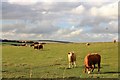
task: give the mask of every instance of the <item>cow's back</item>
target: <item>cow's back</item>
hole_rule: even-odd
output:
[[[87,66],[92,66],[90,65],[95,64],[100,63],[101,59],[101,56],[97,53],[93,54],[89,54],[85,57],[84,64]]]

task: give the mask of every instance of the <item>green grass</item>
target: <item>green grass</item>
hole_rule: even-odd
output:
[[[70,44],[57,43],[45,44],[45,48],[42,50],[35,50],[31,47],[26,47],[14,46],[6,45],[2,46],[2,77],[5,78],[45,78],[67,78],[71,77],[90,78],[118,78],[118,45],[117,43],[113,44],[115,43],[105,42],[107,43],[91,43],[91,45],[90,46],[86,46],[85,43],[68,43]],[[101,74],[97,74],[97,69],[95,69],[93,73],[89,75],[83,72],[84,68],[83,63],[85,55],[92,52],[96,52],[100,54],[102,58],[101,65]],[[77,66],[77,68],[67,69],[68,68],[67,53],[71,51],[73,51],[76,53],[77,57],[77,62],[76,60]]]

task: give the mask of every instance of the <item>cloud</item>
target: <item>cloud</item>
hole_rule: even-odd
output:
[[[59,29],[57,28],[59,27],[56,27],[52,25],[52,21],[48,20],[49,21],[36,21],[32,23],[29,23],[25,22],[24,24],[24,21],[22,22],[17,23],[13,24],[3,24],[2,32],[3,31],[4,32],[8,32],[14,30],[15,30],[15,33],[25,33],[30,34],[28,33],[39,34],[43,34],[41,33],[47,34],[51,33]]]
[[[114,3],[113,3],[106,5],[100,7],[100,8],[94,7],[93,6],[90,10],[91,15],[95,16],[108,17],[113,18],[117,18],[118,12],[118,3],[116,2]]]
[[[8,0],[7,2],[11,3],[9,4],[13,4],[24,5],[32,5],[38,2],[38,0]]]
[[[72,10],[72,13],[78,14],[82,14],[85,10],[84,6],[82,5],[79,6]]]
[[[3,2],[2,9],[2,14],[3,20],[2,18],[3,27],[2,32],[3,30],[3,38],[14,39],[49,39],[62,40],[77,41],[81,41],[85,42],[90,41],[110,41],[114,38],[117,38],[118,28],[118,24],[117,26],[118,20],[117,15],[117,9],[116,2],[113,3],[109,2],[100,2],[102,3],[94,2],[95,3],[87,2],[37,2],[36,0],[36,3],[26,4],[17,4],[17,2],[13,3],[7,2]],[[16,0],[12,1],[14,2]]]

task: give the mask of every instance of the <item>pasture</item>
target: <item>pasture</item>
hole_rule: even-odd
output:
[[[19,46],[4,45],[2,47],[2,77],[5,78],[67,78],[71,77],[80,78],[118,78],[119,73],[118,70],[118,43],[108,42],[102,42],[98,43],[90,43],[90,46],[86,46],[85,44],[87,43],[66,43],[68,44],[62,43],[51,43],[45,44],[45,48],[42,50],[35,50],[31,47]],[[101,56],[101,73],[99,74],[97,73],[97,69],[95,69],[93,73],[90,74],[84,73],[84,63],[83,65],[84,58],[88,53],[92,53],[91,52],[95,53],[96,52],[100,54]],[[68,69],[68,62],[67,53],[71,51],[74,51],[76,54],[77,60],[76,62],[77,66],[76,68]]]

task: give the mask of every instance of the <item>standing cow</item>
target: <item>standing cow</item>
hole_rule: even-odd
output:
[[[89,54],[85,57],[84,61],[85,69],[85,74],[87,69],[87,71],[89,75],[92,69],[92,73],[95,67],[95,64],[98,64],[98,72],[100,72],[100,68],[101,56],[97,53],[91,53],[93,54]]]
[[[90,44],[91,43],[86,43],[86,46],[89,46]]]
[[[112,41],[115,43],[118,41],[114,40]]]
[[[38,49],[43,49],[43,45],[42,44],[38,44]]]
[[[69,52],[68,55],[69,67],[70,68],[72,67],[70,66],[75,67],[76,67],[76,56],[74,52]]]
[[[43,49],[43,45],[41,44],[35,44],[34,47],[34,49],[40,49],[38,50]]]

